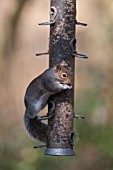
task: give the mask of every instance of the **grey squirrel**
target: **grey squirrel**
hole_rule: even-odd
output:
[[[72,88],[71,81],[71,74],[69,69],[67,68],[65,63],[61,62],[60,64],[55,65],[55,66],[50,68],[45,71],[31,82],[28,87],[26,91],[25,98],[25,103],[26,109],[24,117],[24,121],[25,127],[29,135],[33,138],[41,141],[45,143],[46,143],[47,135],[47,129],[48,125],[42,122],[37,115],[46,105],[48,102],[49,97],[54,94],[61,92],[63,90]]]

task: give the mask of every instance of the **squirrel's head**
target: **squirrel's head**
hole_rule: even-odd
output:
[[[57,77],[61,84],[66,84],[71,85],[72,81],[71,80],[71,71],[67,68],[64,66],[61,65],[63,64],[57,64],[56,66],[55,64],[54,71],[56,73]]]

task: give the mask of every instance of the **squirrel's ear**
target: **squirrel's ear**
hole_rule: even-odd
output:
[[[61,69],[62,69],[60,64],[57,64],[55,67],[55,72],[61,71]]]

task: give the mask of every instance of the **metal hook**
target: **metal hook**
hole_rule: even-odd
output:
[[[77,53],[76,49],[75,51],[76,39],[74,37],[70,42],[71,49],[72,51],[72,55],[76,57],[81,58],[87,59],[89,57],[86,55]]]
[[[57,10],[53,5],[50,9],[50,21],[48,22],[39,23],[39,25],[51,25],[55,23],[55,19],[57,14]]]
[[[36,56],[44,55],[48,55],[50,53],[48,52],[43,52],[41,53],[37,53]]]
[[[35,146],[32,148],[36,149],[48,146],[46,145],[41,145],[39,146]]]
[[[50,10],[50,21],[54,21],[56,17],[57,13],[57,10],[53,5]]]
[[[76,19],[75,24],[78,25],[83,26],[87,26],[87,24],[86,23],[78,22]]]
[[[72,54],[76,57],[86,59],[88,58],[88,56],[83,54],[77,53],[77,51],[76,51]]]
[[[74,132],[73,130],[70,136],[70,143],[72,147],[74,144]]]
[[[85,119],[85,116],[74,114],[74,118],[81,119]]]
[[[45,115],[43,116],[36,116],[34,117],[38,120],[47,120],[53,117],[53,115]]]

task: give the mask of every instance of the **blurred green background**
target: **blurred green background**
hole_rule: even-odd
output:
[[[50,2],[46,0],[38,1],[40,0],[0,0],[1,3],[0,8],[0,95],[1,93],[0,102],[0,170],[38,170],[36,169],[45,170],[53,169],[72,170],[113,170],[113,87],[112,89],[113,83],[113,36],[113,0],[91,0],[77,1],[77,20],[88,23],[88,28],[77,26],[77,50],[82,53],[88,54],[90,56],[88,60],[76,59],[76,69],[75,80],[76,84],[75,97],[75,111],[86,116],[86,120],[75,120],[75,148],[77,155],[73,157],[52,157],[43,155],[45,149],[33,150],[32,147],[38,143],[31,140],[25,132],[23,124],[23,117],[25,108],[24,105],[24,95],[26,87],[33,78],[37,76],[47,68],[48,68],[48,57],[44,56],[36,57],[35,54],[39,52],[44,52],[48,50],[49,38],[49,27],[42,27],[37,25],[40,22],[49,20],[49,10]]]

